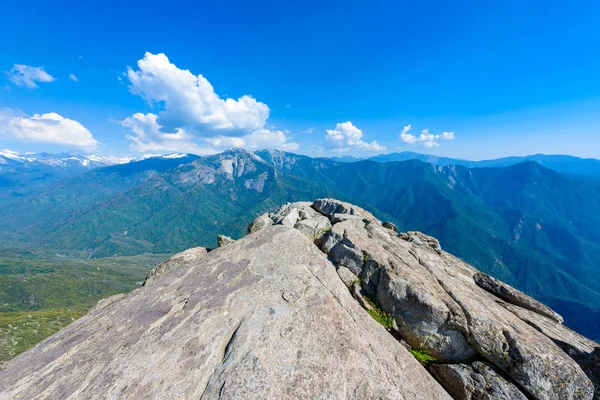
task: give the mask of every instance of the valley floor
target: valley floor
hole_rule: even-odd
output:
[[[31,251],[26,249],[0,248],[0,363],[5,362],[26,350],[83,315],[101,299],[119,293],[128,292],[138,287],[143,281],[149,270],[170,256],[152,254],[126,257],[112,257],[97,259],[89,259],[75,258],[76,254],[61,255],[51,251]]]

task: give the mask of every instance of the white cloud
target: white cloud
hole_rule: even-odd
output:
[[[204,140],[214,148],[220,150],[233,147],[241,147],[253,150],[265,148],[273,148],[288,151],[294,151],[299,148],[299,144],[294,142],[289,142],[287,136],[281,130],[275,130],[261,129],[240,137],[234,137],[220,136],[211,138],[207,138]]]
[[[169,153],[189,153],[202,155],[213,154],[216,152],[213,148],[200,146],[196,143],[190,141],[178,140],[165,140],[161,141],[149,140],[145,141],[136,136],[127,136],[132,142],[131,149],[141,153],[153,152],[158,154]]]
[[[157,117],[155,114],[149,113],[144,115],[143,113],[136,113],[131,116],[126,118],[119,123],[123,126],[131,129],[133,133],[142,139],[146,138],[148,136],[152,136],[160,134],[159,130],[160,126],[156,123]]]
[[[175,133],[163,133],[156,114],[149,114],[137,113],[119,122],[123,126],[131,129],[133,134],[126,137],[132,141],[131,149],[140,152],[159,151],[168,152],[179,152],[201,154],[209,154],[232,147],[246,148],[252,150],[264,148],[274,148],[282,150],[293,151],[298,149],[299,145],[293,142],[289,142],[287,137],[283,131],[275,130],[261,129],[239,137],[221,135],[204,138],[199,138],[182,128],[178,128]]]
[[[155,151],[178,152],[205,154],[214,153],[212,149],[203,147],[193,142],[194,136],[182,128],[177,128],[174,133],[165,133],[161,132],[161,127],[157,122],[158,116],[151,113],[145,114],[141,113],[137,113],[120,121],[120,125],[131,129],[134,134],[125,136],[133,142],[131,148],[136,151],[141,152]]]
[[[423,147],[428,148],[440,147],[437,140],[453,140],[455,137],[453,132],[444,132],[441,134],[436,135],[429,133],[428,129],[424,129],[418,137],[410,133],[411,125],[406,125],[402,130],[399,136],[402,141],[409,144],[415,144],[420,143]]]
[[[78,82],[78,77],[77,79],[76,75],[72,74],[69,74],[69,79],[70,79],[75,82]]]
[[[165,109],[158,114],[158,121],[165,130],[171,130],[177,128],[186,128],[201,136],[213,136],[217,132],[222,135],[233,136],[238,136],[242,133],[262,129],[269,116],[269,107],[265,104],[248,95],[244,95],[236,100],[230,98],[222,99],[216,94],[213,87],[207,79],[201,75],[194,75],[188,70],[180,69],[170,61],[165,54],[152,54],[147,52],[137,64],[139,71],[128,67],[127,76],[131,83],[129,91],[142,97],[151,105],[161,105]]]
[[[18,86],[22,86],[30,88],[38,88],[36,82],[51,82],[55,80],[55,78],[49,74],[41,67],[36,67],[20,64],[14,64],[13,68],[9,71],[5,72],[9,80]]]
[[[326,141],[326,145],[335,152],[362,151],[385,151],[385,146],[380,145],[376,140],[369,143],[362,140],[363,132],[349,121],[342,123],[337,123],[336,128],[331,130],[327,130]]]
[[[8,109],[0,110],[0,139],[20,141],[25,142],[48,143],[88,149],[96,148],[98,143],[93,137],[89,130],[78,122],[64,117],[56,113],[36,114],[30,117],[21,113]]]
[[[194,75],[190,71],[180,69],[169,61],[166,55],[146,53],[143,59],[137,61],[138,71],[129,67],[126,75],[131,83],[130,91],[144,98],[149,105],[162,107],[162,111],[156,113],[137,113],[121,121],[121,125],[130,129],[132,134],[126,136],[133,142],[131,148],[139,152],[156,151],[173,151],[206,154],[233,147],[243,147],[251,150],[263,148],[274,148],[293,151],[298,149],[298,143],[290,142],[286,130],[266,129],[265,125],[269,115],[269,107],[247,95],[243,96],[236,100],[229,98],[219,98],[209,81],[201,75]]]

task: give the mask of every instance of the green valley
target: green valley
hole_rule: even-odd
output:
[[[150,269],[164,260],[169,255],[155,254],[138,255],[131,257],[114,257],[94,259],[82,259],[53,255],[49,252],[43,253],[0,249],[0,363],[6,361],[37,343],[83,315],[101,299],[118,293],[129,292],[140,285]]]

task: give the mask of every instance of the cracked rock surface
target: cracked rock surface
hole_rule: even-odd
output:
[[[397,232],[394,225],[384,224],[364,209],[333,199],[319,199],[314,202],[287,203],[274,213],[262,215],[250,224],[248,236],[207,253],[201,250],[175,256],[152,271],[145,286],[131,293],[105,299],[82,318],[6,364],[0,374],[0,399],[25,398],[87,398],[278,399],[297,398],[316,399],[592,399],[597,384],[600,347],[564,326],[560,316],[542,304],[443,251],[437,239],[418,232]],[[430,354],[436,361],[424,368],[409,352],[406,347]],[[385,321],[385,329],[363,309]]]
[[[393,335],[406,341],[412,348],[426,351],[440,363],[473,367],[472,361],[485,360],[488,364],[478,364],[483,372],[486,365],[501,372],[511,386],[509,391],[514,398],[552,399],[592,399],[599,378],[592,361],[599,345],[562,325],[562,317],[548,307],[506,284],[480,272],[461,260],[443,251],[437,239],[419,232],[410,231],[398,233],[387,223],[382,223],[369,213],[359,207],[332,199],[319,199],[312,204],[312,208],[331,219],[332,227],[314,242],[338,268],[346,268],[359,278],[363,291],[395,319]],[[351,288],[356,299],[364,305],[355,283]],[[287,213],[294,208],[293,204],[286,206]],[[459,371],[448,367],[445,371]],[[472,398],[478,398],[473,391]]]
[[[446,392],[408,352],[358,305],[324,254],[305,236],[297,230],[284,225],[277,225],[262,230],[211,252],[152,280],[152,284],[103,301],[86,315],[33,348],[10,361],[0,373],[0,399],[9,399],[278,399],[450,399]]]

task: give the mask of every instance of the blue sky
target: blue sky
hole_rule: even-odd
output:
[[[406,2],[303,1],[291,4],[287,2],[205,1],[192,5],[176,1],[113,2],[31,1],[5,3],[0,18],[0,121],[0,148],[24,151],[58,151],[80,148],[103,154],[132,155],[178,151],[213,152],[230,146],[273,147],[311,155],[348,154],[362,156],[405,150],[473,159],[540,153],[555,153],[600,158],[600,1]]]

